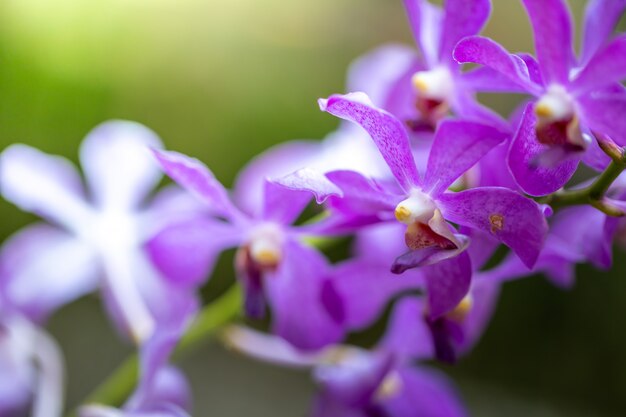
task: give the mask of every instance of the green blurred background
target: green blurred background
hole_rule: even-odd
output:
[[[338,124],[336,119],[317,111],[316,98],[344,90],[345,70],[353,58],[384,42],[411,42],[400,1],[371,0],[0,0],[0,148],[19,141],[76,160],[77,148],[84,135],[98,123],[111,118],[132,119],[148,125],[160,135],[169,148],[191,154],[206,162],[226,185],[231,183],[238,170],[254,155],[273,144],[296,138],[321,138]],[[618,252],[614,270],[608,274],[581,266],[577,285],[572,291],[562,292],[538,277],[507,284],[494,321],[477,349],[454,368],[446,368],[457,380],[474,416],[626,416],[626,332],[626,263]],[[258,364],[225,351],[216,345],[210,345],[182,362],[194,386],[195,416],[304,416],[313,387],[306,374]],[[68,402],[75,405],[130,352],[114,335],[94,296],[65,307],[49,325],[68,355]],[[513,51],[533,51],[527,18],[517,0],[494,0],[494,15],[485,32]],[[4,202],[0,202],[0,237],[4,238],[34,219]],[[509,97],[486,97],[487,101],[505,113],[514,107]],[[570,1],[579,19],[584,1]],[[222,282],[229,273],[227,260],[218,271]]]

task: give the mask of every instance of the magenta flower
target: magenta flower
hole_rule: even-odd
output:
[[[4,246],[0,255],[0,274],[7,282],[5,291],[16,306],[30,317],[41,319],[49,311],[101,286],[106,304],[116,322],[138,342],[149,337],[157,320],[170,314],[168,304],[162,301],[176,296],[181,292],[165,282],[150,263],[142,248],[143,242],[163,224],[188,209],[185,199],[168,191],[158,197],[150,208],[143,207],[144,200],[162,176],[147,147],[160,146],[160,141],[153,132],[138,124],[118,121],[100,125],[89,134],[81,146],[80,158],[91,193],[87,194],[81,178],[73,165],[63,158],[48,155],[25,145],[14,145],[6,149],[0,158],[0,183],[3,196],[24,210],[39,214],[55,225],[37,224],[16,233]]]
[[[61,417],[63,402],[64,365],[62,355],[55,341],[43,330],[23,316],[17,313],[4,310],[5,306],[0,306],[1,317],[0,322],[0,415],[7,417],[29,415],[33,417]]]
[[[259,360],[296,368],[311,368],[313,377],[320,388],[310,413],[310,417],[369,417],[376,416],[407,417],[418,415],[437,417],[461,417],[467,415],[454,389],[445,376],[440,373],[421,366],[412,366],[409,361],[387,351],[382,347],[371,351],[347,345],[332,345],[321,351],[304,353],[295,349],[280,339],[241,327],[230,327],[225,333],[226,342],[239,351]]]
[[[400,273],[413,267],[429,265],[457,256],[464,251],[468,243],[467,236],[458,233],[449,222],[487,232],[514,250],[527,265],[532,265],[536,260],[547,232],[547,224],[537,204],[508,189],[497,187],[482,187],[454,193],[446,191],[453,182],[476,163],[487,152],[506,138],[506,134],[489,126],[467,121],[449,121],[442,123],[437,132],[428,161],[425,177],[421,180],[410,149],[407,133],[400,121],[390,114],[374,106],[363,92],[333,97],[320,101],[321,108],[334,115],[361,125],[371,136],[398,183],[374,182],[354,172],[340,171],[327,174],[328,178],[341,189],[343,196],[330,196],[329,205],[344,222],[354,224],[396,220],[406,225],[405,240],[409,252],[397,258],[393,266],[394,271]],[[291,175],[280,182],[287,187],[312,190],[318,193],[324,191],[324,182],[318,184],[313,177],[301,187],[290,185]],[[471,271],[461,258],[457,267],[467,276]],[[295,177],[307,174],[298,171]]]
[[[399,224],[387,223],[366,228],[357,235],[354,258],[339,264],[333,277],[335,289],[343,301],[348,330],[359,331],[367,328],[379,319],[387,306],[394,303],[386,337],[381,344],[394,353],[418,359],[436,359],[447,362],[454,362],[458,356],[468,351],[478,339],[490,318],[499,292],[499,283],[483,272],[474,273],[471,281],[462,287],[445,262],[408,271],[400,279],[389,271],[389,264],[399,249],[398,238],[403,234]],[[473,233],[470,253],[474,270],[480,268],[496,249],[498,243],[488,236]]]
[[[491,69],[483,68],[462,73],[461,67],[452,57],[453,50],[458,41],[467,36],[478,34],[487,22],[491,9],[490,0],[445,0],[443,9],[425,0],[404,0],[409,23],[418,49],[417,54],[410,48],[395,45],[382,47],[362,57],[351,66],[348,78],[348,90],[366,92],[375,104],[391,113],[410,127],[412,131],[432,131],[441,120],[451,112],[462,118],[482,121],[507,129],[507,125],[498,114],[481,105],[474,97],[476,92],[507,91],[519,88],[509,80]]]
[[[48,286],[44,276],[39,276],[33,286],[22,286],[20,291],[15,291],[16,287],[9,276],[0,273],[0,415],[10,417],[28,415],[34,417],[60,417],[63,407],[64,361],[60,349],[54,340],[41,326],[42,319],[46,317],[58,306],[43,302],[33,316],[31,308],[22,308],[47,299],[41,295],[42,289]],[[19,304],[15,303],[13,298],[19,295]],[[55,296],[48,296],[48,301]]]
[[[251,199],[250,211],[245,212],[233,204],[224,188],[204,165],[196,160],[177,153],[155,151],[156,156],[165,172],[180,185],[205,202],[216,217],[198,217],[173,225],[156,236],[147,247],[156,265],[174,282],[195,286],[205,279],[217,256],[226,248],[237,247],[236,264],[237,276],[244,290],[246,314],[254,319],[264,317],[267,302],[272,307],[274,331],[301,349],[316,349],[342,338],[342,312],[333,290],[329,285],[330,266],[323,255],[303,242],[302,238],[311,232],[309,228],[291,226],[311,199],[310,193],[293,191],[268,181],[264,183],[263,193],[260,199]],[[341,193],[338,189],[321,175],[319,184],[327,186],[317,196],[319,203],[329,195]],[[298,311],[306,311],[306,314],[293,314]]]
[[[587,7],[582,52],[578,60],[572,53],[573,40],[571,16],[564,0],[523,0],[534,31],[537,60],[527,55],[511,55],[502,46],[489,39],[475,36],[464,39],[457,46],[453,55],[459,63],[478,63],[501,73],[537,99],[527,106],[511,145],[508,162],[515,179],[525,192],[534,196],[550,194],[560,188],[571,178],[581,158],[596,169],[604,169],[609,159],[600,153],[592,138],[595,132],[606,135],[619,144],[626,144],[626,122],[622,116],[626,111],[626,94],[618,83],[626,78],[626,36],[622,35],[609,39],[615,25],[626,7],[624,0],[592,0]]]

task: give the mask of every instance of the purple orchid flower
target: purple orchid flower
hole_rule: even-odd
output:
[[[419,55],[409,48],[395,45],[381,47],[362,57],[351,66],[348,79],[348,91],[365,91],[376,105],[388,111],[404,122],[415,132],[432,132],[439,122],[451,111],[459,117],[481,121],[507,129],[507,124],[494,112],[478,103],[474,96],[476,92],[508,91],[519,88],[508,79],[495,71],[485,68],[461,73],[461,67],[452,57],[453,47],[464,37],[478,34],[487,22],[491,11],[490,0],[445,0],[443,9],[425,0],[403,0]]]
[[[160,173],[147,146],[158,147],[161,143],[154,133],[139,124],[119,121],[103,124],[91,132],[82,144],[80,157],[91,194],[85,193],[81,179],[73,166],[65,159],[48,155],[25,145],[13,145],[5,150],[0,157],[0,183],[3,196],[24,210],[37,213],[55,225],[37,224],[20,231],[5,244],[0,255],[0,275],[8,280],[6,292],[16,306],[30,317],[40,319],[47,312],[101,286],[107,306],[119,327],[139,342],[149,337],[158,319],[171,313],[164,300],[183,295],[160,276],[142,250],[142,243],[164,223],[193,208],[186,198],[168,191],[160,195],[148,210],[142,206],[145,197],[160,179]]]
[[[32,283],[37,286],[22,287],[22,291],[15,292],[10,277],[0,273],[0,415],[8,417],[18,417],[28,415],[35,417],[61,417],[63,405],[64,373],[64,363],[60,348],[41,326],[42,319],[48,316],[56,306],[55,303],[43,303],[36,316],[31,315],[30,310],[21,308],[25,300],[39,301],[43,299],[40,293],[47,285],[43,276],[35,277],[40,281]],[[19,294],[20,305],[15,304],[11,298]],[[57,293],[47,295],[47,300],[51,300]],[[10,287],[13,291],[7,291]]]
[[[147,247],[155,263],[170,280],[193,287],[205,280],[217,256],[226,248],[237,247],[236,264],[237,276],[243,288],[245,300],[244,305],[246,314],[254,319],[264,317],[267,302],[272,307],[274,331],[301,349],[316,349],[339,340],[343,336],[341,306],[337,304],[334,290],[329,285],[330,266],[323,255],[303,242],[303,237],[310,233],[310,228],[291,226],[311,199],[310,193],[292,191],[269,181],[265,182],[261,200],[250,199],[254,206],[245,213],[231,201],[226,191],[209,170],[199,161],[177,153],[155,151],[156,156],[164,170],[173,180],[208,204],[216,217],[199,217],[173,225],[156,236]],[[319,203],[329,195],[341,193],[334,185],[320,175],[320,180],[325,181],[327,189],[317,195]],[[299,311],[304,314],[293,314]]]
[[[445,376],[438,372],[421,366],[416,367],[381,348],[371,351],[347,345],[334,345],[317,352],[303,353],[277,338],[244,328],[234,326],[226,330],[224,340],[235,349],[252,357],[263,361],[296,368],[312,368],[313,377],[320,387],[320,391],[314,402],[310,417],[407,417],[417,415],[437,417],[459,417],[467,415],[454,389]]]
[[[398,242],[404,230],[397,224],[389,223],[367,227],[357,235],[354,258],[338,265],[333,276],[334,285],[344,305],[346,325],[350,331],[366,329],[380,318],[386,307],[395,302],[386,337],[382,344],[392,352],[417,359],[436,359],[447,362],[454,362],[458,356],[469,350],[479,337],[490,318],[499,293],[499,284],[481,273],[474,272],[472,279],[464,287],[460,287],[457,278],[444,263],[407,271],[401,279],[390,272],[388,267],[398,250]],[[489,236],[473,232],[471,250],[472,265],[475,270],[481,267],[499,244]]]
[[[536,100],[527,106],[511,144],[508,161],[511,170],[520,187],[529,194],[537,196],[551,193],[562,187],[571,178],[581,159],[596,169],[603,170],[609,160],[606,156],[598,158],[599,150],[592,137],[596,132],[608,136],[619,144],[626,144],[626,123],[622,116],[626,110],[626,94],[619,82],[626,78],[626,36],[622,35],[609,39],[620,16],[626,8],[626,0],[595,0],[589,2],[586,13],[582,53],[577,61],[572,52],[573,37],[570,13],[564,0],[523,0],[533,28],[538,61],[527,55],[511,55],[501,46],[490,39],[476,36],[463,39],[454,50],[455,59],[461,63],[473,62],[497,71],[519,85],[527,93],[535,96]]]
[[[186,298],[180,297],[174,301],[173,309],[174,313],[165,319],[159,322],[155,330],[147,341],[140,348],[140,363],[141,377],[136,390],[121,409],[93,404],[82,406],[79,412],[80,417],[190,417],[191,401],[190,388],[183,374],[177,369],[168,365],[168,358],[193,317],[197,310],[197,303],[194,297],[190,296]]]
[[[389,113],[374,106],[364,93],[354,93],[343,96],[338,95],[319,101],[322,110],[360,125],[369,133],[398,183],[373,182],[357,173],[346,171],[333,172],[326,175],[343,193],[342,197],[334,196],[329,197],[329,207],[353,224],[397,220],[406,225],[405,241],[410,251],[396,259],[392,269],[399,273],[414,267],[429,265],[457,256],[464,251],[468,243],[467,237],[458,233],[447,221],[467,227],[485,231],[513,249],[524,262],[531,266],[536,260],[547,232],[547,224],[541,211],[536,203],[508,189],[497,187],[482,187],[454,193],[446,192],[449,186],[491,149],[506,138],[506,134],[489,126],[467,121],[447,121],[439,127],[429,158],[425,178],[421,181],[410,149],[408,135],[401,122]],[[307,173],[298,172],[279,181],[286,187],[323,192],[325,181],[318,185],[314,177],[293,186],[292,179],[301,177]],[[469,267],[458,264],[460,275],[470,274]]]
[[[26,318],[18,314],[3,312],[0,321],[0,415],[8,417],[17,417],[27,415],[34,417],[61,417],[63,405],[63,387],[64,383],[63,360],[60,350],[55,341],[43,330]]]

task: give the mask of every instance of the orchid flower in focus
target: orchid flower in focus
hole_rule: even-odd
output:
[[[534,31],[537,60],[528,55],[514,55],[492,40],[484,37],[468,37],[459,42],[454,52],[455,59],[461,63],[476,63],[501,73],[536,98],[526,108],[510,147],[508,163],[517,182],[526,193],[535,196],[550,194],[563,186],[573,175],[581,159],[594,168],[600,170],[604,169],[610,160],[602,153],[593,139],[594,135],[602,142],[604,134],[621,146],[626,145],[626,122],[623,116],[626,112],[626,92],[619,83],[626,78],[626,38],[623,34],[611,39],[611,34],[626,6],[625,0],[595,0],[589,2],[586,13],[582,52],[578,60],[572,52],[573,32],[569,10],[564,0],[523,0]]]
[[[334,269],[333,282],[344,305],[347,328],[352,331],[361,331],[368,328],[381,318],[386,308],[391,308],[391,316],[387,325],[387,334],[381,343],[389,350],[402,355],[424,360],[434,358],[446,362],[455,362],[460,355],[465,353],[476,343],[490,319],[498,297],[500,284],[487,273],[478,271],[491,256],[498,245],[497,241],[485,234],[473,232],[469,253],[473,271],[471,282],[462,286],[453,274],[454,270],[445,266],[445,261],[436,265],[418,268],[405,272],[401,279],[389,271],[389,266],[399,249],[398,238],[402,236],[403,231],[399,224],[385,223],[364,228],[356,237],[353,258],[341,263]]]
[[[439,127],[430,154],[424,179],[421,180],[411,152],[407,133],[401,122],[389,113],[374,106],[364,93],[354,93],[343,96],[338,95],[319,101],[322,110],[360,125],[369,133],[395,178],[396,183],[372,181],[355,172],[341,171],[327,173],[326,177],[342,191],[342,196],[329,196],[328,205],[339,220],[352,224],[364,224],[380,222],[397,221],[406,225],[404,240],[409,251],[397,257],[391,269],[398,274],[412,268],[430,265],[459,256],[454,267],[459,288],[467,288],[471,274],[470,262],[463,253],[469,243],[467,236],[458,233],[450,223],[483,231],[510,247],[527,265],[532,266],[540,252],[547,230],[547,224],[540,208],[536,203],[509,189],[498,187],[481,187],[458,192],[447,192],[454,181],[474,165],[491,149],[506,139],[507,135],[499,130],[479,123],[463,121],[446,121]],[[299,171],[278,181],[287,187],[321,193],[325,186],[325,180],[318,184],[315,178],[293,184],[293,179],[307,174]]]

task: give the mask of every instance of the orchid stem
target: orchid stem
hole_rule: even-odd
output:
[[[173,360],[179,360],[185,355],[197,348],[216,334],[221,328],[235,319],[241,310],[242,298],[239,286],[235,284],[228,289],[223,295],[203,308],[179,343],[173,355]],[[137,353],[129,357],[99,386],[89,395],[84,403],[94,403],[119,407],[128,397],[136,385],[139,375],[139,361]],[[77,412],[68,413],[66,417],[77,417]]]
[[[570,206],[588,204],[610,216],[619,217],[626,215],[622,210],[614,206],[604,198],[607,192],[613,183],[626,168],[626,155],[623,149],[618,150],[613,147],[608,148],[602,147],[612,160],[606,170],[601,173],[591,185],[585,188],[577,190],[557,192],[540,201],[551,205],[553,209],[557,209]]]

